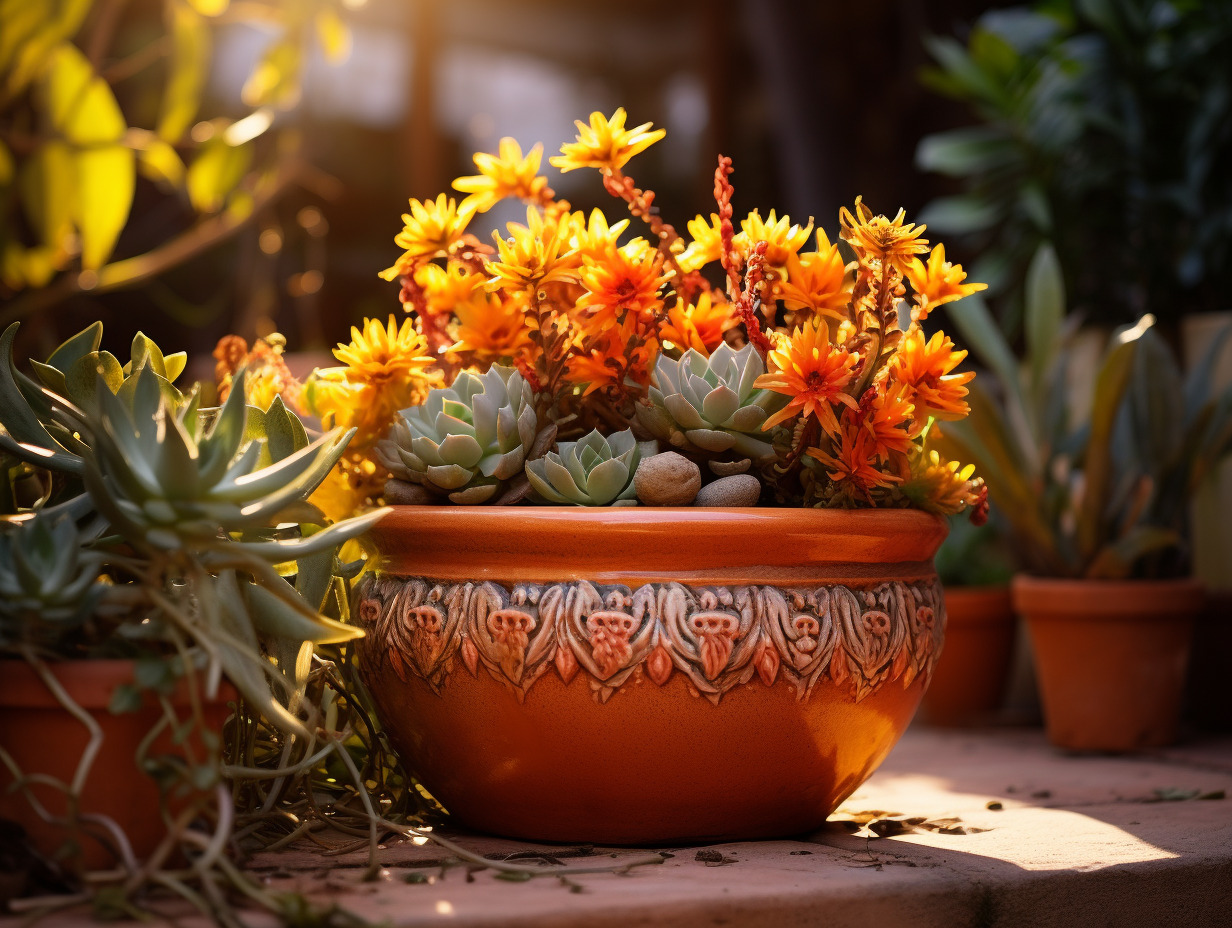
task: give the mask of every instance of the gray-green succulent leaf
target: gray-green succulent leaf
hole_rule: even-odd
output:
[[[525,469],[527,478],[540,501],[562,505],[604,506],[637,505],[633,480],[643,449],[629,429],[605,437],[595,430],[576,442],[559,442],[556,451],[549,451],[544,457],[526,462]]]

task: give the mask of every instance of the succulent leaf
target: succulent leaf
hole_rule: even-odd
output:
[[[641,457],[642,449],[629,429],[606,437],[594,430],[576,442],[559,442],[556,451],[550,451],[545,456],[525,463],[525,474],[540,501],[562,505],[604,506],[609,505],[636,505],[633,477]]]

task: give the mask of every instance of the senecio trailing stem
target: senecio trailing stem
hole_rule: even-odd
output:
[[[513,139],[503,139],[497,154],[475,154],[476,174],[454,182],[465,199],[412,200],[396,242],[405,252],[381,276],[400,281],[404,319],[385,328],[371,320],[335,353],[344,366],[315,373],[304,391],[309,407],[328,423],[357,425],[356,449],[372,448],[369,481],[335,500],[352,508],[378,500],[380,481],[391,474],[426,489],[424,500],[573,502],[602,506],[609,496],[544,490],[583,435],[656,440],[721,474],[747,470],[762,480],[764,503],[840,508],[911,507],[947,514],[970,508],[978,521],[987,511],[982,480],[928,445],[935,421],[964,418],[970,373],[955,371],[966,355],[940,331],[927,336],[922,327],[933,308],[983,289],[922,237],[926,227],[875,213],[860,201],[841,211],[838,239],[770,211],[732,223],[731,159],[720,158],[715,178],[716,213],[690,220],[682,237],[653,210],[654,192],[638,188],[625,171],[629,160],[665,136],[648,123],[628,129],[622,108],[611,118],[596,112],[550,162],[561,170],[596,169],[606,189],[646,226],[647,238],[627,235],[631,218],[612,221],[597,209],[588,216],[557,197],[539,172],[542,145],[525,154]],[[458,391],[456,381],[497,372],[534,394],[524,417],[535,426],[515,429],[488,392]],[[488,246],[467,231],[472,220],[508,197],[527,204],[526,223],[512,223]],[[484,446],[498,434],[522,442],[519,449],[500,448],[502,462],[524,457],[529,474],[484,474]],[[462,493],[440,481],[445,468],[475,468],[484,487],[522,482],[525,492]],[[430,454],[423,436],[426,407],[436,436],[449,436]],[[579,464],[570,479],[580,486],[585,475]]]

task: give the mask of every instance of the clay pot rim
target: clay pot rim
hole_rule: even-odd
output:
[[[604,582],[641,581],[671,577],[685,582],[714,583],[746,576],[765,582],[809,582],[818,575],[838,580],[890,576],[906,579],[933,576],[932,557],[949,529],[943,517],[915,509],[828,510],[779,507],[729,507],[428,506],[398,505],[369,531],[380,553],[379,567],[394,574],[413,574],[441,579],[476,579],[484,564],[509,565],[502,578],[527,582],[561,579],[563,567]]]
[[[86,710],[107,711],[113,691],[119,686],[134,683],[135,660],[123,658],[47,660],[47,666],[72,699]],[[49,709],[64,709],[30,664],[18,657],[0,659],[0,671],[4,678],[4,685],[0,689],[0,708]],[[238,698],[235,689],[225,680],[220,683],[217,698],[210,700],[202,693],[202,703],[226,702]],[[186,680],[180,679],[169,697],[173,705],[184,706],[190,703]]]
[[[1018,574],[1010,581],[1014,609],[1033,621],[1059,620],[1063,621],[1154,620],[1171,621],[1186,620],[1202,609],[1205,599],[1205,587],[1197,578],[1111,580],[1052,577]]]

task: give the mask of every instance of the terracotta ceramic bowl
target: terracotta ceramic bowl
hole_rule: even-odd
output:
[[[606,843],[647,843],[786,835],[814,829],[873,772],[906,728],[924,691],[942,642],[945,608],[931,559],[946,532],[943,520],[917,511],[503,507],[398,507],[372,531],[381,559],[356,590],[355,612],[369,633],[360,643],[360,661],[383,723],[413,773],[464,825],[530,839]]]

